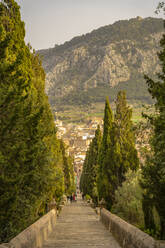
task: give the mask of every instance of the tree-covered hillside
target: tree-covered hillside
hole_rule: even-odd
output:
[[[84,35],[75,37],[71,40],[70,41],[66,41],[64,44],[60,45],[55,44],[55,47],[53,48],[41,50],[39,52],[43,57],[44,61],[51,56],[57,55],[77,47],[84,45],[91,47],[92,50],[93,46],[98,46],[98,47],[107,45],[111,42],[125,40],[137,40],[141,42],[142,42],[144,38],[150,35],[155,33],[162,32],[163,30],[163,20],[159,18],[159,19],[150,17],[145,19],[140,18],[142,17],[138,17],[133,19],[127,20],[121,20],[116,22],[112,25],[108,25],[100,28]],[[50,65],[50,67],[46,67],[47,71],[51,70],[49,69],[54,65]]]
[[[143,19],[138,17],[130,20],[119,21],[111,25],[104,26],[85,35],[76,37],[62,45],[55,45],[54,48],[38,51],[42,58],[44,68],[47,74],[46,87],[50,102],[52,106],[56,106],[57,110],[64,106],[90,105],[91,103],[104,102],[105,96],[109,94],[112,102],[116,95],[119,90],[125,90],[127,93],[128,101],[139,101],[147,103],[152,103],[151,97],[148,92],[146,84],[143,78],[145,73],[152,76],[160,69],[157,54],[159,47],[159,42],[163,29],[163,20],[156,18],[147,18]]]

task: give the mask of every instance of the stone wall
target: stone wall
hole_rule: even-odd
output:
[[[22,232],[14,238],[7,244],[4,244],[0,245],[0,248],[41,248],[44,241],[45,240],[46,240],[49,234],[54,230],[56,222],[56,210],[54,209],[42,217],[37,221],[33,224],[27,228]]]
[[[120,244],[122,248],[156,248],[160,247],[161,248],[165,248],[165,243],[164,241],[160,241],[160,242],[155,240],[150,236],[134,226],[126,222],[117,216],[111,213],[105,209],[103,208],[101,211],[100,218],[102,222],[106,227],[113,235],[119,243]]]

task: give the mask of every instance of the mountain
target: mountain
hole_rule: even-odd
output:
[[[163,32],[163,20],[149,17],[144,19],[138,17],[130,20],[122,20],[95,30],[88,34],[76,37],[62,45],[57,45],[53,48],[38,51],[43,61],[43,65],[46,72],[46,89],[51,105],[59,109],[64,106],[72,105],[73,106],[89,106],[93,103],[104,102],[105,96],[109,95],[112,102],[118,90],[126,90],[129,101],[134,102],[138,101],[151,104],[152,100],[147,90],[147,87],[143,78],[145,74],[152,76],[159,71],[159,62],[157,57],[157,53],[160,48],[159,42]]]

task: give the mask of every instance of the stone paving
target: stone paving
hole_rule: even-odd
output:
[[[99,221],[99,217],[91,207],[87,206],[87,204],[80,200],[76,202],[65,205],[60,215],[57,219],[56,227],[53,233],[49,236],[48,240],[44,242],[43,248],[88,248],[86,247],[95,248],[120,248],[120,247],[110,232],[104,228],[103,224]]]

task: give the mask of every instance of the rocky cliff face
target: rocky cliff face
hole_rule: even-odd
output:
[[[91,101],[95,101],[94,97],[91,97],[90,93],[92,89],[95,89],[96,95],[99,95],[99,90],[104,88],[109,89],[118,87],[122,89],[122,85],[129,84],[130,91],[131,93],[131,87],[136,83],[143,78],[143,74],[147,74],[152,75],[159,70],[159,62],[157,57],[157,53],[160,47],[159,42],[163,32],[162,21],[161,19],[148,18],[144,19],[136,18],[128,21],[120,21],[119,23],[107,26],[81,37],[77,37],[61,46],[58,46],[52,49],[40,51],[39,52],[43,57],[43,65],[47,73],[46,78],[46,91],[50,97],[50,101],[54,104],[59,103],[61,104],[61,99],[65,102],[72,100],[72,104],[76,104],[74,101],[75,95],[80,95],[83,100],[81,101],[85,103],[84,96],[89,98],[87,99]],[[140,89],[140,81],[139,82],[139,91]],[[102,97],[104,101],[104,93]],[[128,35],[125,34],[127,31]]]

